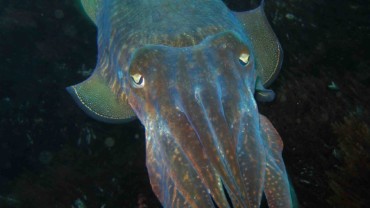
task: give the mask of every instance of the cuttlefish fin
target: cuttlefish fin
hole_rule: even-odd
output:
[[[283,52],[280,44],[268,21],[266,17],[263,9],[264,5],[264,0],[262,0],[260,6],[252,10],[244,12],[233,12],[242,24],[244,31],[251,41],[254,53],[257,73],[264,87],[268,87],[274,80],[278,74],[280,70],[283,58]]]
[[[132,120],[136,117],[131,107],[126,100],[119,99],[118,97],[110,87],[108,83],[101,74],[99,70],[95,70],[95,71],[90,77],[90,78],[79,84],[67,87],[67,91],[71,94],[74,99],[85,112],[92,117],[98,120],[110,123],[121,123]]]
[[[85,12],[88,16],[95,24],[96,25],[97,12],[100,4],[101,0],[81,0],[81,4]]]

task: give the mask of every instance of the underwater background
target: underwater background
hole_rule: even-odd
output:
[[[89,76],[96,64],[96,28],[83,13],[78,0],[0,0],[0,207],[25,207],[29,208],[58,207],[161,207],[151,189],[145,165],[145,130],[138,120],[118,125],[107,124],[93,120],[81,111],[64,88],[84,80]],[[266,0],[265,12],[284,49],[284,60],[281,73],[271,87],[278,95],[272,103],[258,103],[260,112],[268,117],[280,134],[284,142],[283,154],[288,173],[296,193],[300,207],[368,207],[370,202],[370,6],[369,0],[335,1],[313,0]],[[256,7],[258,1],[236,0],[223,0],[233,10],[242,11]]]

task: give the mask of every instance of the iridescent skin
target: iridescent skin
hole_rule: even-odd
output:
[[[220,0],[82,0],[83,5],[89,16],[98,26],[98,62],[93,75],[86,82],[67,88],[84,110],[97,119],[109,122],[122,122],[137,116],[146,129],[147,166],[152,187],[164,207],[216,207],[231,207],[226,198],[226,193],[230,198],[233,207],[259,207],[263,191],[266,196],[270,207],[292,207],[287,175],[281,155],[283,145],[280,137],[268,119],[258,113],[255,98],[265,101],[273,99],[273,92],[264,88],[270,84],[276,76],[281,64],[281,48],[264,16],[262,6],[252,11],[241,13],[231,12]]]

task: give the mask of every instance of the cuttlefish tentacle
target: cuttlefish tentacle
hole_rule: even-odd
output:
[[[219,66],[211,68],[205,65],[201,65],[197,68],[191,69],[183,74],[181,77],[198,77],[198,79],[193,80],[193,88],[187,89],[181,86],[181,81],[179,85],[181,97],[194,97],[195,99],[184,100],[185,112],[187,112],[187,116],[198,134],[203,146],[203,150],[211,159],[211,163],[215,168],[219,174],[233,202],[234,207],[236,205],[245,206],[243,193],[245,193],[244,187],[239,185],[241,176],[239,171],[235,153],[236,151],[236,144],[233,138],[232,132],[230,131],[229,126],[225,117],[221,99],[222,95],[221,88],[226,88],[226,86],[221,87],[219,83],[219,75],[222,74],[226,76],[224,72],[222,72],[223,68]],[[189,64],[195,61],[198,63],[208,63],[206,59],[202,59],[203,56],[197,54],[193,55],[195,60],[188,60]],[[211,73],[202,74],[202,69],[208,67],[207,71]],[[205,52],[207,58],[212,59],[210,53]],[[215,108],[208,108],[209,104],[215,106]],[[222,59],[217,59],[221,62],[222,62]],[[208,79],[204,79],[205,75]]]
[[[214,95],[214,89],[206,85],[202,85],[207,87],[207,89],[199,90],[201,89],[194,89],[197,101],[193,102],[189,100],[184,101],[184,108],[191,123],[196,132],[198,132],[199,138],[203,148],[203,152],[210,158],[210,164],[217,172],[224,186],[229,190],[229,194],[232,200],[234,205],[243,204],[244,202],[240,193],[242,193],[233,177],[235,173],[239,175],[237,170],[232,170],[232,167],[237,167],[237,164],[235,155],[235,146],[232,140],[232,136],[227,126],[221,112],[219,110],[223,108],[219,106],[213,110],[204,107],[212,102],[213,105],[217,106],[218,101],[216,95]],[[182,93],[180,94],[184,95],[186,94]]]
[[[266,167],[266,176],[264,186],[265,187],[264,192],[268,201],[269,207],[273,208],[277,208],[292,207],[292,203],[289,182],[287,177],[287,173],[285,167],[282,156],[283,143],[278,133],[269,120],[264,116],[260,114],[261,135],[267,145],[268,151]]]
[[[233,73],[224,73],[220,80],[223,84],[225,93],[225,97],[222,99],[224,111],[229,124],[229,127],[233,133],[236,144],[237,150],[236,152],[239,170],[242,175],[239,179],[238,183],[245,187],[246,191],[244,198],[248,200],[248,207],[259,207],[262,195],[264,174],[265,174],[266,149],[260,138],[259,129],[258,109],[255,101],[253,95],[256,77],[255,71],[253,70],[254,64],[252,57],[250,61],[244,68],[240,68],[239,62],[230,63],[231,68],[228,70]],[[230,55],[227,59],[231,59]],[[229,101],[233,99],[233,103]],[[245,51],[242,53],[249,53]],[[240,81],[235,81],[240,79]]]
[[[200,142],[198,133],[194,129],[188,118],[184,108],[185,102],[180,94],[183,86],[174,85],[170,83],[183,83],[173,80],[179,75],[174,75],[161,81],[165,87],[158,89],[157,94],[167,95],[173,99],[168,99],[158,100],[153,95],[153,103],[155,103],[152,109],[156,111],[155,115],[161,115],[162,119],[154,119],[157,120],[166,120],[171,122],[164,123],[160,126],[155,127],[153,132],[149,129],[147,133],[148,136],[153,133],[159,129],[168,131],[178,146],[178,150],[177,154],[183,154],[186,156],[180,161],[176,161],[179,163],[173,164],[176,170],[180,170],[179,164],[185,160],[185,158],[190,161],[202,182],[207,189],[207,194],[209,193],[217,204],[223,207],[229,207],[228,203],[222,188],[222,184],[218,175],[213,167],[209,162],[209,156],[203,153],[204,145]],[[161,77],[165,75],[161,73],[166,71],[166,66],[160,65],[162,70],[157,72],[156,76]],[[150,163],[154,160],[151,155],[148,154],[148,165],[151,167]],[[191,193],[195,192],[192,187],[191,190],[183,189],[181,191]],[[177,113],[174,113],[173,109],[169,109],[168,106],[176,106]],[[179,61],[179,67],[184,66],[180,56]],[[153,68],[157,67],[155,63],[150,63]],[[155,60],[161,60],[161,57],[155,57]],[[163,136],[158,135],[159,138],[163,139]],[[180,158],[181,157],[173,153],[176,157]],[[157,184],[157,183],[151,180],[151,183]],[[190,110],[195,113],[195,109]],[[148,122],[148,126],[153,125]],[[148,141],[148,143],[153,143],[153,141]],[[171,56],[169,59],[174,60]],[[147,151],[152,152],[152,151],[147,149]],[[177,124],[181,124],[181,129],[180,126]]]
[[[189,205],[191,207],[213,207],[212,201],[205,187],[199,177],[192,164],[184,153],[184,151],[175,141],[172,134],[166,130],[166,124],[156,123],[158,124],[153,124],[153,129],[165,128],[157,134],[149,130],[148,135],[153,133],[161,139],[151,140],[149,136],[147,150],[152,153],[159,150],[163,151],[153,154],[161,154],[156,156],[162,160],[157,162],[163,166],[158,170],[162,172],[162,176],[168,176],[166,181],[160,181],[159,187],[161,186],[159,190],[163,190],[163,193],[157,195],[163,195],[162,199],[164,204],[166,204],[170,207],[180,207]],[[152,157],[149,155],[147,163],[152,163]],[[174,204],[181,205],[179,206],[174,206]],[[157,148],[155,149],[149,149],[151,148]],[[177,167],[175,168],[169,168],[171,167]]]

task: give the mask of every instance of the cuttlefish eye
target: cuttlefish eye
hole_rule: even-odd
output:
[[[242,66],[246,66],[247,65],[249,61],[249,56],[250,58],[249,53],[242,53],[239,57],[239,61]]]
[[[140,74],[136,73],[136,74],[131,75],[132,82],[134,87],[137,88],[143,88],[145,83],[144,77]]]

